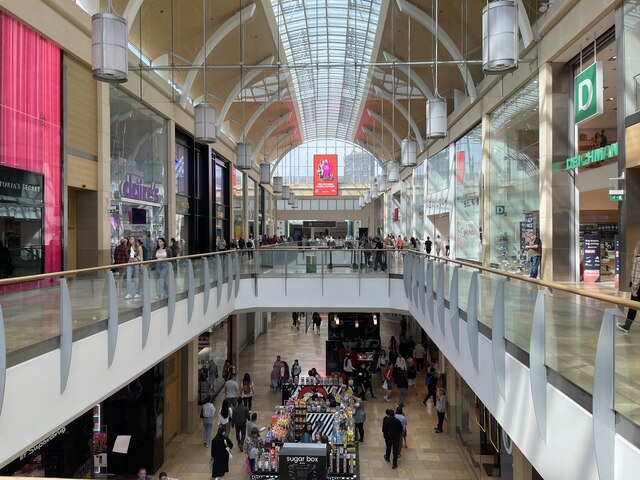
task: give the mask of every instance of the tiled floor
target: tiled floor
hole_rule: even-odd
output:
[[[434,411],[422,407],[420,402],[424,395],[422,378],[418,379],[420,397],[411,393],[405,407],[408,423],[408,449],[403,449],[398,470],[392,470],[390,464],[383,460],[384,444],[381,432],[381,424],[385,409],[396,404],[384,402],[379,377],[374,377],[377,399],[366,401],[365,443],[360,446],[360,464],[361,478],[366,480],[387,479],[445,479],[449,480],[476,479],[468,470],[466,461],[459,454],[453,438],[447,434],[435,434],[433,430],[436,420]],[[256,383],[256,395],[253,401],[254,410],[258,412],[258,424],[267,426],[274,407],[279,404],[280,394],[269,391],[269,374],[277,354],[290,363],[299,358],[303,371],[324,366],[324,348],[326,337],[326,326],[321,336],[290,330],[290,318],[283,314],[273,320],[267,333],[259,337],[255,345],[249,346],[241,355],[238,371],[241,376],[247,371],[251,373]],[[202,445],[202,427],[192,434],[176,436],[167,447],[165,464],[159,469],[180,480],[199,480],[210,477],[210,451]],[[230,479],[246,479],[244,456],[236,446],[230,466],[230,472],[224,477]],[[391,322],[382,322],[382,342],[386,344],[396,324]],[[215,403],[218,410],[222,399],[222,395]],[[231,438],[235,442],[233,431]]]

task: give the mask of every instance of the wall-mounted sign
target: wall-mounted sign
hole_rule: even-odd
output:
[[[587,120],[603,113],[603,98],[604,94],[603,85],[603,63],[599,61],[588,67],[576,76],[574,80],[574,117],[576,125]]]
[[[126,179],[119,185],[119,190],[123,199],[135,200],[147,203],[149,204],[160,205],[159,189],[155,182],[154,182],[149,185],[144,184],[142,178],[127,174]]]
[[[336,228],[336,221],[303,221],[303,227],[306,228]]]
[[[506,214],[506,210],[505,206],[501,205],[497,205],[496,208],[496,215],[504,215]]]
[[[618,143],[616,142],[610,145],[592,150],[566,159],[564,169],[567,170],[585,166],[618,156]]]
[[[334,196],[338,194],[338,182],[337,159],[337,155],[333,154],[316,154],[314,157],[314,196]]]
[[[41,203],[44,197],[44,176],[39,173],[2,166],[0,166],[0,197],[6,200],[13,201],[20,199]]]

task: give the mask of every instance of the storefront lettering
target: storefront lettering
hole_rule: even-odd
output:
[[[62,428],[52,434],[25,452],[20,456],[20,460],[23,460],[28,455],[32,454],[40,449],[46,444],[58,436],[66,432],[66,427],[62,427]]]
[[[617,142],[610,145],[592,150],[591,151],[568,158],[565,162],[565,170],[581,167],[618,156],[618,144]]]
[[[134,181],[131,180],[131,175],[127,175],[126,180],[121,183],[120,188],[120,192],[123,198],[148,202],[153,203],[159,203],[159,190],[154,181],[150,187],[142,183],[141,177]]]

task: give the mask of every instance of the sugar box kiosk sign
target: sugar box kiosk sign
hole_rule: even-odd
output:
[[[325,480],[327,477],[327,450],[325,444],[307,444],[285,443],[280,451],[279,458],[279,480]]]
[[[326,154],[316,154],[314,157],[314,196],[334,196],[338,194],[338,183],[337,160],[337,155],[333,154],[332,155]]]

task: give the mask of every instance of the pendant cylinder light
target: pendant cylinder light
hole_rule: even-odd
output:
[[[114,83],[122,83],[128,80],[128,35],[127,20],[111,11],[111,5],[109,5],[109,11],[96,14],[92,16],[91,24],[92,30],[92,74],[94,79],[105,82]]]
[[[271,180],[270,176],[270,164],[268,163],[264,162],[259,165],[260,171],[260,184],[264,185],[269,184],[270,184]]]
[[[364,194],[361,194],[359,197],[359,208],[363,208],[365,205]]]
[[[377,176],[377,177],[379,193],[380,193],[384,192],[387,188],[387,173],[383,173]]]
[[[415,140],[411,138],[406,138],[402,140],[401,149],[401,159],[402,167],[413,167],[417,165],[417,144]]]
[[[291,193],[290,190],[290,186],[286,185],[285,184],[282,188],[282,199],[286,201],[288,201],[290,197]]]
[[[195,127],[195,139],[197,142],[207,144],[216,142],[216,107],[206,102],[202,102],[194,107]]]
[[[243,170],[249,170],[252,166],[252,151],[251,144],[242,142],[236,143],[236,168]]]
[[[365,191],[363,195],[364,195],[364,201],[365,205],[371,203],[371,195],[370,191]]]
[[[371,188],[371,195],[372,199],[375,199],[378,195],[378,185],[375,183],[374,183]]]
[[[517,6],[515,2],[510,0],[501,0],[488,3],[483,9],[482,18],[483,60],[483,70],[489,74],[498,74],[514,70],[518,67],[518,45]]]
[[[283,190],[283,177],[279,176],[274,176],[273,179],[273,193],[276,194],[281,194]]]
[[[289,205],[293,207],[296,203],[296,197],[294,193],[292,192],[291,191],[289,197],[288,201]]]
[[[387,165],[387,183],[394,183],[399,181],[399,164],[397,160],[389,160],[386,165]]]
[[[440,97],[435,97],[427,101],[426,106],[426,137],[432,139],[446,137],[448,128],[447,123],[448,123],[447,114],[447,103],[445,99]]]

